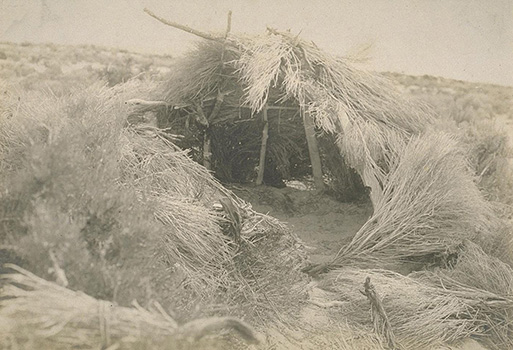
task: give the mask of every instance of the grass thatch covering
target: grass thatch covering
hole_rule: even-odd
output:
[[[293,313],[294,307],[303,300],[299,290],[291,300],[288,285],[305,279],[299,271],[305,257],[301,243],[276,220],[253,211],[250,206],[222,187],[206,169],[196,163],[167,139],[167,134],[148,126],[126,124],[130,111],[123,101],[136,97],[146,98],[149,84],[131,82],[112,89],[96,86],[59,98],[50,95],[22,94],[20,103],[14,95],[13,101],[5,106],[0,134],[0,187],[7,190],[0,194],[0,215],[4,219],[0,228],[0,251],[3,262],[16,262],[38,275],[102,299],[114,301],[123,306],[135,299],[145,306],[150,300],[159,300],[165,308],[172,307],[182,319],[213,314],[243,314],[249,309],[251,317],[261,319],[280,310]],[[230,202],[236,213],[235,219],[213,208],[220,201]],[[237,237],[228,229],[236,218],[238,223]]]
[[[162,246],[166,259],[171,266],[178,263],[187,275],[195,275],[202,278],[192,279],[193,283],[212,283],[217,286],[219,281],[211,277],[222,275],[221,269],[231,261],[233,250],[218,224],[218,215],[211,209],[217,199],[230,195],[211,176],[206,169],[190,160],[185,153],[165,139],[165,135],[151,130],[140,130],[128,128],[122,141],[126,142],[121,149],[122,182],[135,184],[137,191],[149,201],[153,203],[155,218],[170,230],[163,237]],[[195,291],[200,286],[196,284]]]
[[[44,280],[14,265],[8,265],[13,272],[0,277],[8,284],[3,286],[0,301],[0,344],[6,348],[66,349],[78,347],[82,349],[116,348],[131,349],[149,348],[154,349],[167,349],[204,348],[199,340],[213,331],[232,329],[249,343],[258,342],[257,336],[251,327],[236,319],[230,318],[213,318],[196,320],[180,325],[156,302],[149,312],[137,304],[132,307],[121,307],[108,301],[98,300],[80,292],[76,292]],[[223,348],[222,340],[211,340],[208,347]]]
[[[371,325],[370,314],[365,310],[371,310],[368,301],[359,291],[368,276],[381,296],[383,305],[398,343],[406,349],[419,349],[453,342],[470,337],[477,337],[494,349],[505,349],[513,346],[512,330],[513,300],[511,293],[513,270],[507,265],[487,255],[475,245],[469,243],[458,251],[461,258],[453,267],[432,272],[425,271],[406,276],[390,271],[374,269],[359,269],[347,267],[330,272],[321,283],[321,287],[333,293],[333,297],[341,302],[337,310],[332,313],[333,317],[346,317],[352,322],[364,325]],[[490,277],[482,278],[482,272]],[[478,270],[475,274],[469,271]]]

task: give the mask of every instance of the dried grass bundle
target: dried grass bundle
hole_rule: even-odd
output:
[[[275,35],[257,37],[253,40],[242,43],[241,55],[234,64],[240,77],[241,82],[244,87],[246,104],[251,107],[254,112],[259,112],[268,100],[270,89],[277,86],[283,64],[294,64],[296,68],[300,70],[300,61],[291,46],[279,36]]]
[[[382,302],[398,344],[406,349],[426,349],[471,337],[479,337],[495,344],[496,348],[504,348],[499,344],[511,344],[510,330],[507,329],[511,322],[510,314],[513,306],[513,299],[501,295],[460,284],[445,284],[446,279],[433,284],[426,278],[404,276],[390,271],[373,269],[369,270],[350,268],[343,268],[329,273],[319,286],[330,291],[334,299],[342,301],[339,305],[340,309],[332,312],[332,317],[346,317],[352,322],[364,325],[371,325],[370,306],[367,299],[359,291],[368,276],[381,296]],[[438,276],[426,271],[426,276],[430,276],[436,281]]]
[[[307,296],[304,289],[308,281],[299,270],[306,264],[306,253],[305,248],[299,239],[276,219],[262,214],[255,213],[245,219],[241,234],[247,241],[241,246],[239,253],[234,260],[236,268],[235,273],[240,276],[239,285],[226,292],[233,302],[254,314],[263,325],[268,323],[268,315],[281,319],[288,316],[297,318],[298,307],[304,302]]]
[[[268,100],[270,88],[280,86],[282,101],[294,98],[301,106],[310,108],[312,112],[317,111],[319,116],[318,125],[330,131],[341,131],[336,108],[343,106],[350,119],[374,120],[400,130],[417,133],[423,130],[429,121],[430,113],[426,107],[408,100],[395,89],[391,82],[382,77],[354,68],[350,59],[334,57],[321,50],[314,44],[291,34],[270,29],[268,35],[254,38],[251,40],[234,38],[239,46],[240,58],[231,64],[238,68],[237,72],[246,91],[245,102],[258,112]]]
[[[207,41],[198,43],[197,49],[193,50],[194,54],[187,55],[187,59],[181,59],[176,62],[175,67],[171,72],[168,81],[160,87],[163,95],[163,98],[174,105],[187,104],[214,94],[214,99],[218,88],[222,88],[221,84],[225,77],[221,76],[223,65],[222,61],[223,51],[223,45],[218,42],[213,42]],[[177,90],[175,85],[178,82],[180,86]]]
[[[218,332],[223,329],[233,329],[248,342],[259,342],[251,327],[234,318],[213,318],[196,320],[180,326],[171,318],[157,302],[149,312],[134,302],[134,307],[121,307],[107,301],[98,300],[83,293],[73,291],[44,280],[17,266],[9,265],[9,267],[16,272],[0,276],[7,284],[3,286],[0,301],[0,344],[7,347],[15,347],[19,346],[42,349],[68,349],[77,347],[81,349],[118,348],[136,349],[143,348],[169,348],[169,346],[179,347],[181,343],[190,346],[209,333]],[[222,343],[211,342],[209,348],[223,348]]]
[[[188,284],[193,285],[193,289],[198,292],[203,290],[210,294],[210,288],[225,287],[230,284],[228,272],[232,263],[232,259],[237,250],[233,241],[222,232],[220,226],[221,218],[204,206],[171,196],[171,195],[161,194],[152,198],[155,203],[155,218],[165,226],[162,249],[167,261],[179,265],[190,278]],[[205,290],[205,285],[211,286]]]
[[[422,136],[414,138],[403,150],[391,169],[384,185],[382,200],[378,202],[373,215],[357,233],[351,242],[339,252],[331,264],[333,266],[343,266],[347,264],[356,264],[366,261],[380,261],[380,263],[391,263],[409,260],[417,260],[427,256],[446,253],[451,247],[455,247],[466,239],[485,241],[490,238],[495,222],[490,204],[481,195],[468,169],[465,158],[456,141],[448,135],[441,133],[428,133]]]
[[[169,139],[167,134],[157,129],[150,129],[136,126],[123,129],[122,133],[120,161],[124,172],[120,180],[123,182],[132,183],[143,190],[157,194],[164,193],[172,194],[177,198],[187,198],[206,205],[211,205],[213,201],[221,196],[230,196],[229,192],[217,181],[211,175],[208,170],[188,157],[187,152],[180,149]]]
[[[513,268],[497,258],[488,254],[480,247],[476,244],[466,240],[457,250],[453,252],[453,259],[457,261],[448,261],[448,268],[440,271],[446,276],[463,284],[470,286],[474,288],[492,292],[499,295],[513,296]]]

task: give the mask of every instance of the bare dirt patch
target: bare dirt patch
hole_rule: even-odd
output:
[[[267,186],[260,186],[244,185],[231,188],[235,193],[245,200],[251,203],[254,209],[263,213],[267,213],[285,223],[304,243],[309,249],[311,263],[322,263],[333,257],[343,246],[347,244],[372,213],[372,207],[370,202],[364,201],[356,203],[342,203],[324,194],[318,194],[314,191],[308,190],[301,190],[289,187],[279,189]]]

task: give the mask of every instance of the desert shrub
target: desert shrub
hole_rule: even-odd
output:
[[[122,307],[105,300],[98,300],[80,291],[76,292],[42,279],[31,273],[14,265],[9,265],[9,273],[1,276],[7,283],[2,290],[2,297],[0,301],[0,346],[4,349],[22,348],[53,349],[66,349],[73,348],[88,349],[109,348],[140,349],[213,349],[242,348],[242,343],[259,343],[259,338],[251,326],[234,317],[216,317],[199,319],[180,325],[156,301],[146,310],[134,301],[132,307]],[[224,331],[224,337],[212,337],[212,333]],[[237,338],[228,336],[237,334]]]
[[[459,123],[463,121],[470,121],[478,119],[488,119],[492,117],[493,113],[493,108],[490,102],[490,98],[486,94],[480,93],[468,93],[458,97],[455,99],[457,111],[454,116],[456,121]]]
[[[494,89],[490,89],[489,94],[492,99],[493,103],[493,110],[495,115],[506,115],[511,120],[513,116],[513,96],[511,87],[495,87]]]
[[[513,153],[508,144],[508,136],[505,131],[499,130],[496,124],[487,120],[477,120],[462,127],[464,134],[464,142],[469,146],[469,156],[472,167],[479,178],[479,185],[490,200],[500,202],[509,205],[513,204],[513,171],[510,160]]]
[[[508,136],[494,119],[500,115],[509,113],[509,88],[483,85],[478,87],[468,83],[444,82],[445,85],[449,84],[450,88],[437,88],[438,93],[425,91],[415,95],[430,105],[439,114],[438,129],[443,130],[448,130],[458,136],[468,150],[467,154],[472,168],[478,178],[480,187],[489,199],[511,205],[513,198],[513,175],[509,160],[512,154],[508,144]],[[433,84],[432,88],[442,84]]]
[[[45,73],[49,75],[51,77],[59,76],[63,74],[62,67],[62,62],[58,61],[52,61],[48,60],[44,62],[47,69]]]
[[[464,147],[466,155],[471,169],[476,176],[477,183],[484,194],[489,200],[510,206],[513,202],[513,169],[510,160],[513,154],[509,144],[509,137],[506,131],[502,130],[499,123],[491,118],[485,118],[478,113],[467,113],[463,115],[456,109],[451,110],[453,111],[446,114],[442,114],[437,124],[437,129],[442,130],[449,131],[457,137]]]
[[[0,210],[8,222],[0,227],[2,244],[15,247],[15,253],[26,262],[26,267],[38,274],[49,279],[62,279],[58,272],[65,271],[67,281],[61,281],[95,296],[126,303],[139,296],[137,289],[121,290],[120,286],[147,274],[160,239],[158,235],[159,228],[153,220],[153,213],[138,199],[134,190],[117,184],[118,177],[116,140],[121,136],[116,133],[122,120],[114,113],[113,105],[119,104],[109,91],[96,86],[81,94],[71,96],[66,100],[33,95],[23,97],[30,102],[23,105],[17,115],[4,120],[0,140],[2,158],[1,175],[2,188],[8,189],[0,198]]]
[[[121,83],[126,82],[133,77],[132,69],[130,60],[123,62],[115,62],[115,64],[109,64],[102,70],[99,73],[100,78],[106,80],[109,86],[113,86]]]
[[[49,90],[58,95],[64,95],[73,87],[86,87],[92,85],[99,79],[103,79],[111,86],[124,82],[135,76],[142,78],[151,76],[155,78],[160,75],[160,69],[166,69],[172,60],[168,57],[138,54],[93,46],[69,46],[49,44],[30,44],[22,45],[10,43],[0,43],[0,51],[6,53],[6,59],[0,59],[0,77],[11,83],[17,83],[26,90]],[[88,64],[90,68],[82,68]]]

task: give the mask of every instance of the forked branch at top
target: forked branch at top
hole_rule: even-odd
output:
[[[149,15],[164,24],[184,31],[208,40],[223,42],[225,41],[225,37],[215,36],[209,33],[205,33],[197,30],[188,26],[184,25],[171,21],[165,19],[157,15],[147,8],[143,10]],[[231,25],[231,13],[230,11],[228,27],[227,34]]]

